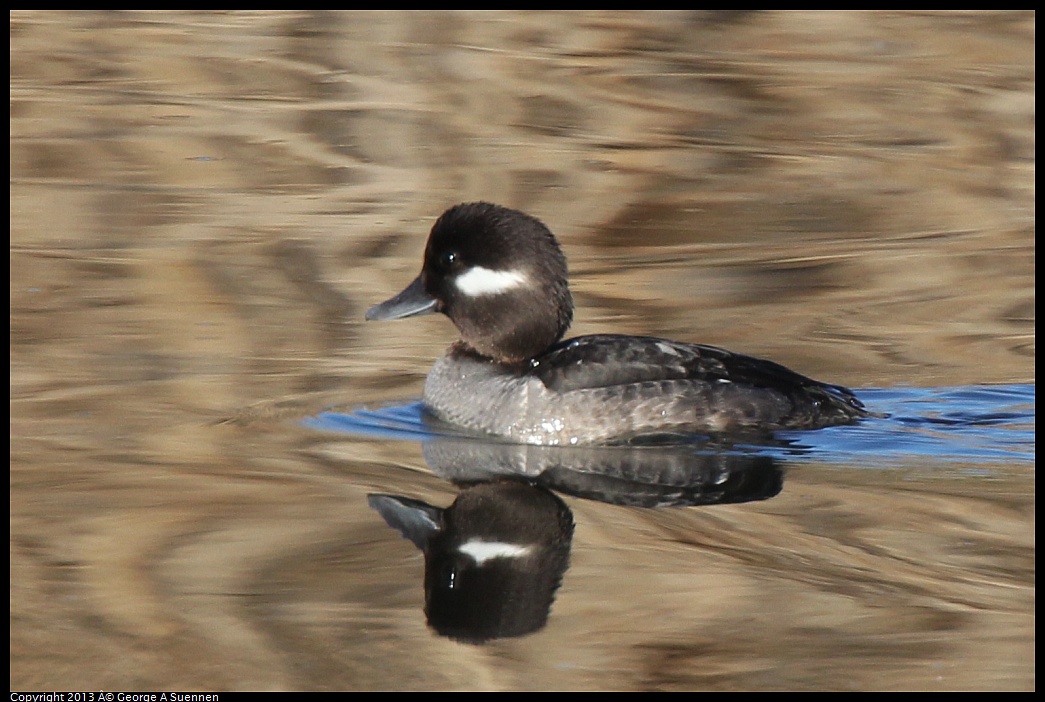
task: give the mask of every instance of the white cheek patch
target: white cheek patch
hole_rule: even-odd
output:
[[[495,270],[477,266],[471,268],[456,278],[455,284],[460,291],[466,295],[472,297],[500,294],[525,285],[529,280],[527,274],[520,270]]]
[[[486,541],[479,539],[471,539],[460,546],[459,552],[472,558],[478,566],[490,560],[501,558],[520,558],[530,553],[531,547],[506,542]]]

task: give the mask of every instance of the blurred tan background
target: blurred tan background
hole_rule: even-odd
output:
[[[545,220],[567,249],[579,309],[573,332],[617,331],[705,342],[772,358],[810,375],[855,387],[1034,383],[1035,23],[1033,12],[11,12],[11,689],[1032,689],[1034,685],[1034,480],[1024,467],[993,466],[988,480],[957,470],[897,475],[809,467],[791,472],[781,497],[755,505],[647,513],[576,501],[575,559],[545,633],[476,650],[431,636],[420,612],[419,556],[365,507],[366,492],[397,490],[446,505],[455,490],[425,472],[416,445],[347,440],[333,449],[294,420],[323,408],[416,396],[430,363],[455,336],[444,318],[386,327],[363,326],[362,311],[414,277],[429,226],[450,203],[482,198],[527,210]]]

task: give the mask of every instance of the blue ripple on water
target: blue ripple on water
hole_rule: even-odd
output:
[[[809,452],[806,457],[824,461],[881,465],[930,458],[935,461],[981,463],[1033,463],[1035,459],[1035,385],[1021,385],[875,389],[859,391],[858,395],[872,411],[888,414],[886,418],[871,418],[853,426],[834,427],[814,432],[783,432],[780,436],[793,440]]]

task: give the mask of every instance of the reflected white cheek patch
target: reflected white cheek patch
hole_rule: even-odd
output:
[[[531,551],[530,547],[505,542],[485,541],[478,539],[471,539],[459,547],[460,552],[471,557],[477,565],[481,565],[490,560],[501,558],[518,558],[526,555]]]
[[[500,294],[525,285],[530,278],[521,270],[495,270],[477,266],[471,268],[456,278],[455,284],[462,293],[471,297]]]

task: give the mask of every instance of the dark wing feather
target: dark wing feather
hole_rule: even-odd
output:
[[[760,388],[772,389],[790,396],[797,394],[819,396],[832,403],[841,403],[858,412],[864,408],[861,402],[846,388],[813,380],[776,363],[710,346],[682,343],[651,337],[638,337],[618,335],[590,335],[564,341],[534,360],[533,372],[552,390],[559,392],[664,380],[687,380],[710,383],[724,381]]]

